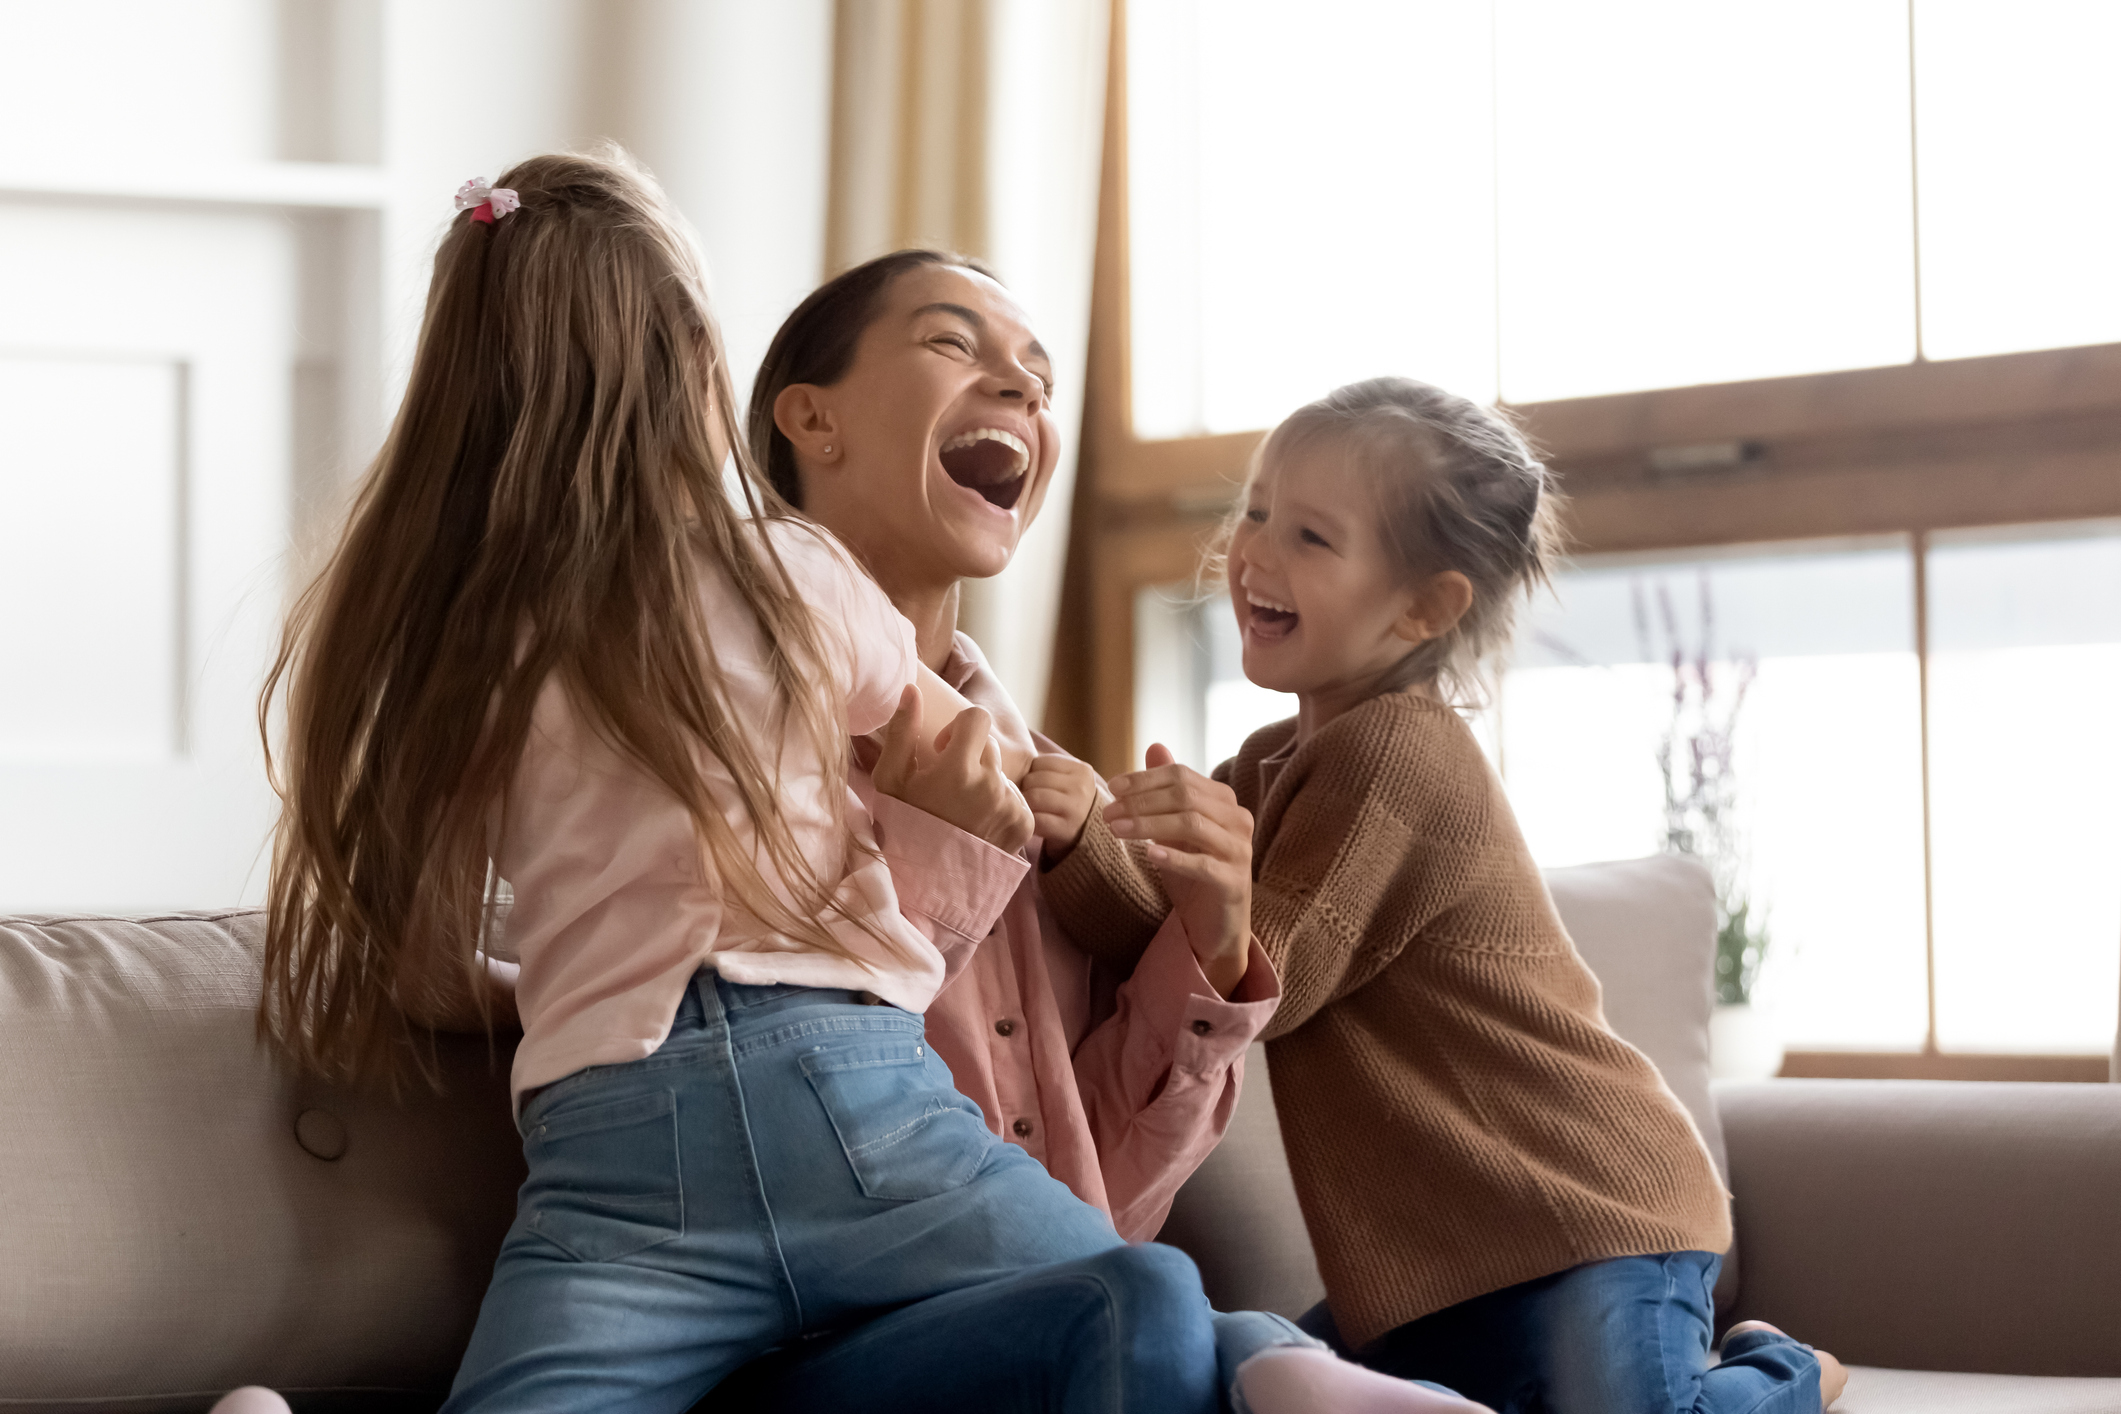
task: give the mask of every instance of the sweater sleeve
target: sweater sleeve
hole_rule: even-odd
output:
[[[1283,1001],[1261,1039],[1272,1040],[1294,1031],[1324,1007],[1367,984],[1463,895],[1470,880],[1473,843],[1440,826],[1443,815],[1425,795],[1418,732],[1406,717],[1364,721],[1362,732],[1341,733],[1286,769],[1301,772],[1257,864],[1252,910],[1254,932],[1282,979]]]
[[[1172,908],[1155,870],[1146,861],[1142,846],[1121,841],[1112,834],[1100,808],[1093,808],[1078,843],[1058,864],[1040,874],[1039,887],[1046,904],[1070,940],[1123,977],[1131,975]]]

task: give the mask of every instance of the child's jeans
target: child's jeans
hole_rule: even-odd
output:
[[[518,1117],[530,1171],[446,1411],[683,1411],[731,1371],[767,1349],[969,1287],[1030,1279],[1027,1269],[1070,1264],[1041,1279],[1104,1293],[1106,1331],[1124,1318],[1124,1338],[1092,1342],[1097,1368],[1077,1374],[1081,1399],[1049,1408],[1212,1412],[1222,1399],[1214,1330],[1191,1262],[1170,1249],[1126,1247],[1106,1220],[1017,1147],[995,1138],[925,1042],[920,1017],[835,990],[734,986],[705,971],[695,978],[664,1046],[643,1061],[584,1069],[536,1092]],[[969,1292],[931,1315],[959,1317],[964,1361],[1005,1359],[1009,1351],[980,1330],[980,1297]]]
[[[1712,1292],[1722,1258],[1701,1251],[1598,1261],[1474,1298],[1394,1329],[1352,1357],[1384,1373],[1439,1382],[1503,1414],[1820,1414],[1819,1365],[1809,1346],[1770,1332],[1751,1332],[1727,1340],[1720,1365],[1711,1363]],[[1323,1304],[1299,1324],[1339,1346]]]
[[[1183,1360],[1197,1337],[1187,1330],[1183,1344],[1173,1345],[1174,1322],[1161,1291],[1185,1283],[1195,1319],[1209,1315],[1194,1267],[1174,1248],[1145,1244],[1114,1248],[1089,1259],[1040,1268],[896,1310],[845,1334],[783,1348],[735,1373],[696,1408],[694,1414],[773,1414],[777,1411],[860,1411],[864,1414],[944,1414],[961,1409],[987,1414],[1085,1414],[1157,1406],[1127,1388],[1138,1367]],[[1214,1342],[1220,1384],[1228,1390],[1243,1359],[1271,1346],[1320,1344],[1271,1312],[1214,1313]],[[1146,1300],[1142,1288],[1153,1283],[1159,1289]]]

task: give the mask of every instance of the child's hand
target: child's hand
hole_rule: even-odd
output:
[[[1147,854],[1159,871],[1206,977],[1220,995],[1229,996],[1249,968],[1251,869],[1253,820],[1230,788],[1174,763],[1169,750],[1157,743],[1148,749],[1146,770],[1117,777],[1108,783],[1116,799],[1104,812],[1115,837],[1148,840]]]
[[[1043,842],[1043,860],[1049,867],[1067,856],[1079,840],[1099,793],[1099,779],[1094,769],[1086,763],[1065,754],[1043,754],[1034,758],[1022,781],[1023,796],[1033,813],[1035,832]]]
[[[872,775],[876,788],[1011,853],[1020,850],[1035,831],[1032,812],[1001,767],[990,715],[984,709],[969,706],[944,728],[930,749],[920,729],[921,695],[910,685],[902,694],[899,709],[884,729],[881,753]]]
[[[921,704],[919,720],[924,731],[940,739],[962,715],[973,704],[932,670],[923,665],[918,670],[915,684],[920,692]],[[1023,743],[1014,744],[995,733],[1001,769],[1005,777],[1012,782],[1021,782],[1034,757],[1034,749]],[[991,731],[993,723],[990,716],[987,723]]]

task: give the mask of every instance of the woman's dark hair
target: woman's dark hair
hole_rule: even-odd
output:
[[[830,386],[846,375],[861,337],[877,317],[885,290],[904,272],[928,265],[967,269],[994,279],[992,271],[974,258],[934,249],[912,248],[892,252],[853,267],[818,287],[797,306],[777,331],[756,375],[748,410],[747,435],[756,468],[773,491],[789,505],[801,508],[801,490],[792,444],[774,423],[774,405],[782,390],[796,384]]]

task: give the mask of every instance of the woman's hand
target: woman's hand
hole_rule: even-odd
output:
[[[1064,754],[1043,754],[1034,758],[1022,781],[1022,793],[1034,816],[1035,832],[1042,841],[1043,862],[1049,867],[1059,862],[1073,850],[1099,797],[1099,777],[1089,764]]]
[[[881,753],[871,776],[878,790],[937,817],[1004,850],[1018,852],[1033,835],[1035,824],[1031,808],[1003,772],[990,714],[977,706],[966,708],[939,733],[931,749],[920,730],[921,694],[911,685],[903,692],[897,713],[884,728]]]
[[[1149,860],[1157,866],[1206,978],[1219,995],[1227,997],[1244,977],[1250,963],[1250,914],[1253,819],[1230,788],[1175,763],[1169,750],[1157,743],[1147,750],[1147,769],[1114,778],[1108,785],[1116,798],[1104,815],[1115,837],[1146,840]]]

